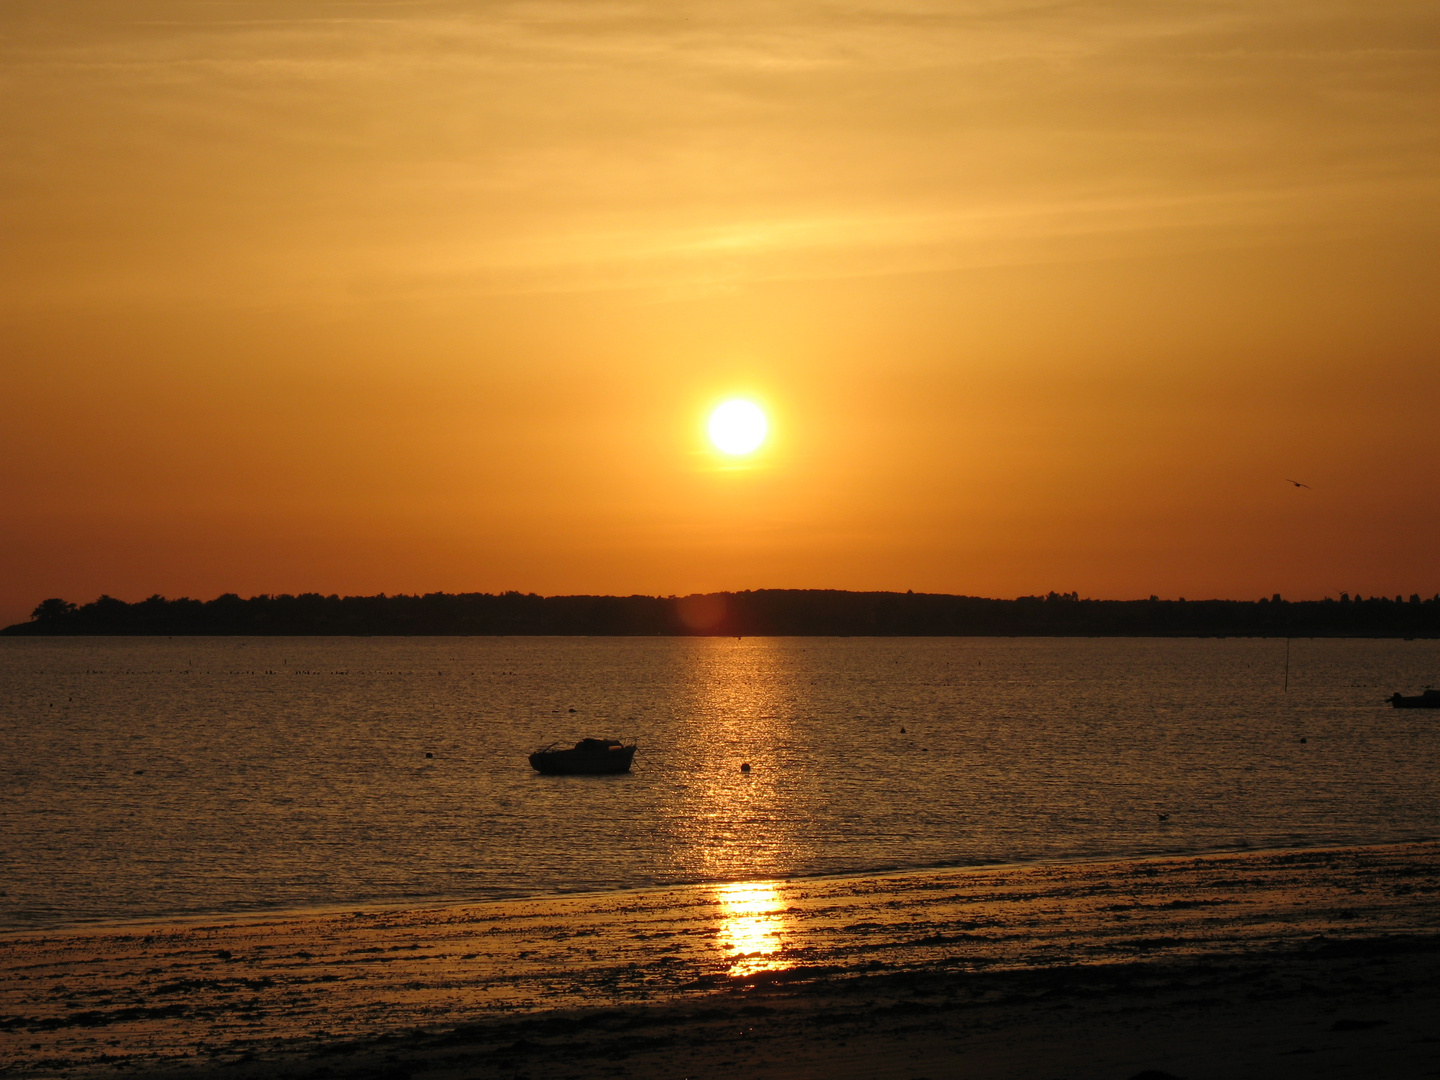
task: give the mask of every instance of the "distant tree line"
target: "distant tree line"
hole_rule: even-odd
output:
[[[938,594],[817,590],[758,590],[682,597],[542,596],[517,592],[378,596],[262,595],[245,599],[229,593],[208,601],[154,597],[132,604],[105,595],[83,606],[52,598],[37,606],[30,621],[0,630],[6,635],[596,635],[859,636],[1251,636],[1440,637],[1440,595],[1423,600],[1417,595],[1292,602],[1275,597],[1259,600],[1090,600],[1072,593],[997,599]]]

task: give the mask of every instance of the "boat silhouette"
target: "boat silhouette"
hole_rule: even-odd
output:
[[[1440,708],[1440,690],[1428,689],[1419,695],[1405,696],[1397,692],[1387,699],[1394,708]]]
[[[540,748],[529,755],[529,762],[536,771],[549,775],[593,775],[629,772],[637,746],[634,741],[627,744],[615,739],[584,738],[571,747],[564,747],[559,741]]]

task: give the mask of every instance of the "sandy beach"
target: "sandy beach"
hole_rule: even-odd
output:
[[[569,897],[16,933],[0,936],[0,1075],[34,1077],[144,1076],[304,1077],[720,1077],[740,1071],[759,1077],[1034,1078],[1440,1076],[1440,842],[1362,848],[1234,853],[684,887]]]

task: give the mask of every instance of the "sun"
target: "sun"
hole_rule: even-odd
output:
[[[714,409],[709,418],[708,431],[711,440],[715,447],[724,453],[737,456],[753,453],[764,441],[768,432],[768,423],[764,412],[753,402],[742,399],[732,399],[721,404]]]

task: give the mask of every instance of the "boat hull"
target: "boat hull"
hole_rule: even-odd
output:
[[[1428,691],[1424,694],[1412,696],[1404,696],[1398,693],[1394,694],[1389,700],[1392,706],[1396,708],[1433,708],[1440,709],[1440,693]]]
[[[635,745],[608,750],[598,751],[561,750],[538,751],[529,755],[529,762],[536,771],[548,775],[600,775],[626,773],[630,771],[635,751]]]

